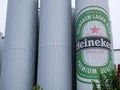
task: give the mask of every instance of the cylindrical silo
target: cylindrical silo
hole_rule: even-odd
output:
[[[37,18],[37,0],[8,0],[8,4],[7,17],[6,25],[5,42],[3,56],[2,62],[1,81],[1,88],[0,90],[31,90],[34,83],[35,77],[35,66],[36,60],[35,62],[36,46],[36,38],[37,28],[36,30],[37,24],[36,26]]]
[[[113,57],[112,53],[113,49],[112,48],[111,29],[109,15],[108,0],[90,0],[92,1],[86,0],[76,0],[76,65],[77,83],[77,90],[92,90],[91,80],[93,80],[97,82],[98,75],[97,71],[99,67],[100,68],[102,73],[104,73],[107,71],[109,72],[113,63]]]
[[[39,41],[39,50],[38,69],[38,83],[41,87],[44,90],[71,90],[72,88],[72,78],[71,56],[71,0],[41,0],[40,17],[40,22]]]

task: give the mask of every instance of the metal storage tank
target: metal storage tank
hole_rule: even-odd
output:
[[[92,87],[91,80],[98,82],[98,75],[97,71],[99,67],[100,68],[102,73],[108,72],[110,71],[113,64],[113,48],[112,39],[110,18],[109,13],[108,0],[90,0],[92,1],[86,0],[76,0],[76,70],[77,78],[76,76],[77,84],[77,90],[92,90]]]
[[[37,81],[43,90],[72,90],[72,76],[71,57],[71,18],[71,0],[41,0],[40,18],[40,22],[39,43],[39,50],[38,69],[38,79]]]
[[[3,56],[2,62],[1,79],[1,86],[0,84],[1,89],[0,90],[31,90],[34,83],[35,74],[36,52],[36,43],[37,23],[37,2],[39,1],[35,0],[8,0],[8,4],[7,17],[6,25],[5,42]]]

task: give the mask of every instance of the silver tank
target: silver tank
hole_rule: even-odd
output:
[[[36,50],[36,35],[37,31],[36,27],[37,17],[37,0],[8,0],[7,18],[6,25],[5,41],[3,57],[2,61],[1,80],[1,86],[0,84],[1,89],[0,90],[31,90],[34,83],[35,73],[35,62]]]
[[[72,86],[72,81],[71,57],[71,0],[41,0],[40,17],[40,22],[39,27],[40,25],[39,36],[39,50],[38,69],[38,76],[37,81],[43,90],[71,90]]]
[[[76,0],[76,39],[76,74],[77,86],[77,90],[92,90],[92,87],[91,80],[98,82],[98,72],[97,74],[98,68],[100,68],[102,73],[109,72],[113,64],[113,49],[112,38],[110,21],[109,12],[108,0]]]

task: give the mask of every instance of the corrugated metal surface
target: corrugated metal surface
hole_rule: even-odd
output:
[[[5,40],[4,54],[2,62],[1,81],[1,86],[0,90],[31,90],[33,84],[34,84],[35,65],[35,61],[36,47],[35,49],[36,43],[36,38],[37,28],[36,30],[37,23],[36,25],[37,19],[37,0],[8,0],[8,4],[7,19],[6,27]]]
[[[71,90],[71,61],[70,63],[71,57],[69,56],[71,56],[70,52],[71,52],[70,48],[67,48],[55,46],[47,46],[49,47],[41,48],[39,51],[39,58],[40,56],[38,63],[39,61],[38,70],[38,82],[41,86],[43,89],[44,90]]]
[[[5,43],[5,49],[18,48],[22,48],[35,51],[35,44],[32,43],[36,43],[36,28],[37,12],[37,0],[23,0],[19,1],[13,0],[9,0],[8,3],[7,18],[6,25],[5,40],[6,38]]]
[[[4,61],[2,63],[2,74],[1,79],[2,77],[2,83],[1,90],[31,90],[32,86],[34,82],[34,78],[35,62],[35,54],[32,52],[22,49],[14,49],[6,51],[2,54],[4,54],[3,57],[4,57],[3,59]]]
[[[66,47],[71,47],[71,30],[70,32],[71,28],[71,11],[70,0],[58,0],[60,1],[53,0],[49,1],[51,0],[41,0],[40,19],[41,17],[40,22],[40,36],[39,40],[40,46],[39,48],[43,47],[47,45],[58,45]]]
[[[71,32],[71,0],[41,0],[40,18],[40,22],[39,45],[39,51],[38,70],[38,84],[40,84],[43,89],[44,90],[71,90],[72,84],[71,85],[72,81],[71,75],[72,71],[71,66]]]

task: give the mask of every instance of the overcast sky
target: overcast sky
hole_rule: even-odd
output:
[[[120,17],[120,4],[119,6],[120,0],[109,0],[110,13],[111,17],[112,26],[113,38],[114,48],[116,49],[120,49],[120,21],[119,23]],[[7,1],[8,0],[0,0],[0,33],[1,31],[4,35],[5,31],[5,27],[6,15]],[[72,0],[72,6],[75,7],[75,0]]]
[[[5,27],[6,15],[7,2],[7,0],[0,0],[0,32],[4,33],[5,31]]]

